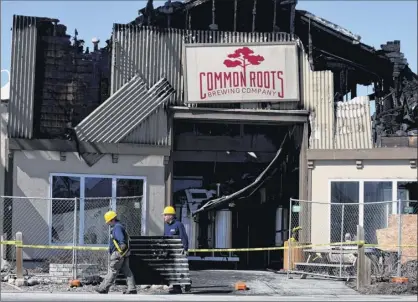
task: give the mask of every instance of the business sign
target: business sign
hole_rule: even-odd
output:
[[[186,102],[195,103],[218,103],[241,102],[266,102],[299,101],[299,88],[297,46],[293,43],[287,44],[267,44],[230,46],[232,44],[189,44],[185,46],[186,96]]]

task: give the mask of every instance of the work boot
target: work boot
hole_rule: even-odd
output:
[[[122,293],[124,294],[137,294],[137,290],[127,290]]]
[[[106,289],[100,288],[96,288],[95,291],[100,294],[108,294],[108,291]]]

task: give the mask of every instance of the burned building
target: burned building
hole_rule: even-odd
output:
[[[177,207],[179,216],[187,225],[192,248],[255,247],[281,245],[288,235],[289,198],[328,200],[328,182],[345,176],[330,176],[324,172],[332,160],[340,160],[339,165],[356,169],[349,178],[360,178],[363,165],[368,167],[366,178],[373,179],[372,166],[384,167],[384,160],[398,159],[402,172],[413,176],[415,155],[412,146],[416,145],[417,93],[417,77],[409,68],[397,41],[385,43],[379,51],[363,43],[360,37],[335,24],[296,8],[297,1],[213,0],[167,1],[164,7],[154,7],[150,0],[137,18],[128,24],[114,24],[112,36],[104,48],[85,49],[77,33],[71,37],[56,19],[20,16],[14,18],[8,133],[8,159],[5,181],[5,195],[49,198],[80,197],[80,217],[88,206],[88,197],[105,197],[142,196],[141,211],[132,210],[133,219],[141,220],[141,233],[149,235],[161,234],[163,225],[161,214],[165,205],[172,204]],[[329,223],[312,225],[318,218],[330,222],[332,213],[302,206],[299,223],[304,226],[300,236],[307,242],[329,241],[316,235],[319,228],[330,228]],[[52,242],[53,212],[50,205],[33,202],[40,216],[38,231],[45,232],[43,245]],[[247,266],[264,266],[265,257],[260,254],[244,254],[234,259]],[[357,85],[374,85],[374,93],[366,96],[357,95]],[[70,183],[68,191],[54,190],[60,182]],[[371,118],[369,103],[373,99],[376,103],[376,114]],[[32,232],[20,221],[13,225],[24,232]],[[84,244],[85,225],[80,223],[80,244]],[[17,213],[19,205],[5,204],[4,208]],[[119,186],[129,187],[126,194],[120,194]],[[413,177],[389,175],[383,178],[397,177],[405,179]],[[211,255],[215,261],[225,257]]]

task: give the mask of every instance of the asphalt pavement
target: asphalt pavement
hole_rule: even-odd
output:
[[[69,301],[76,302],[80,301],[99,302],[103,302],[107,301],[118,302],[141,301],[141,302],[150,301],[216,301],[223,302],[238,301],[242,302],[259,301],[417,301],[417,296],[379,296],[357,295],[328,295],[306,296],[264,296],[208,295],[140,295],[123,295],[119,293],[115,293],[104,295],[89,293],[52,293],[22,292],[16,293],[0,293],[1,301],[10,302],[32,302],[49,301],[53,302],[58,301],[64,302]]]

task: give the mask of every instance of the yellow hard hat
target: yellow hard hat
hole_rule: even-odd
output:
[[[116,212],[112,211],[109,211],[105,213],[104,218],[105,222],[107,223],[111,221],[112,220],[117,217],[117,216]]]
[[[175,215],[176,213],[175,209],[173,208],[175,207],[169,206],[165,207],[164,210],[163,215]]]

